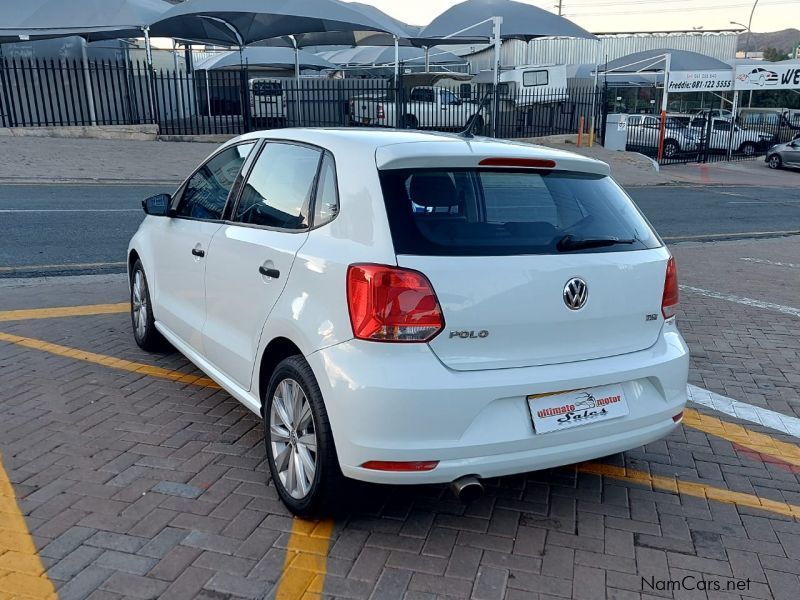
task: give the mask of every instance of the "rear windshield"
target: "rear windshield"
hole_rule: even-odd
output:
[[[437,170],[381,170],[380,177],[395,249],[398,254],[479,256],[486,255],[547,254],[585,252],[614,252],[657,248],[661,242],[634,204],[614,181],[605,176],[561,171],[459,169]]]

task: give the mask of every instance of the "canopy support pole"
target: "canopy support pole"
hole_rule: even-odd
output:
[[[295,100],[294,105],[295,111],[295,115],[297,126],[302,126],[302,115],[300,101],[301,103],[300,76],[299,48],[295,35],[290,35],[288,36],[292,43],[295,55]]]
[[[596,121],[598,98],[599,94],[598,85],[598,78],[600,67],[600,56],[601,42],[598,38],[596,46],[593,95],[592,102],[592,112],[590,121],[589,148],[593,147],[596,129]]]
[[[87,102],[91,125],[97,125],[95,104],[94,101],[94,93],[89,66],[86,47],[87,43],[85,40],[81,40],[82,61],[84,76],[84,80],[87,93]]]
[[[158,120],[156,112],[155,87],[155,84],[153,76],[153,64],[151,40],[149,33],[149,25],[142,28],[145,44],[146,73],[149,90],[149,101],[150,113],[153,123],[157,124]]]
[[[727,153],[727,160],[730,161],[732,157],[732,145],[736,127],[736,116],[738,108],[739,100],[739,92],[735,90],[732,105],[732,117],[730,121],[731,125],[728,142]]]
[[[424,47],[425,67],[425,71],[426,73],[430,72],[430,49],[429,45]]]
[[[399,61],[399,39],[396,35],[393,36],[394,46],[394,74],[395,82],[399,81],[400,68]]]
[[[500,81],[500,67],[502,43],[501,36],[501,28],[503,21],[503,17],[492,17],[493,27],[494,63],[494,84],[492,122],[492,133],[495,138],[497,135],[497,123],[499,116],[499,97],[498,88]]]
[[[659,162],[663,159],[664,142],[666,126],[666,117],[668,101],[669,77],[671,65],[671,53],[665,53],[665,64],[662,97],[660,119],[661,122],[660,129],[658,151],[657,158]]]

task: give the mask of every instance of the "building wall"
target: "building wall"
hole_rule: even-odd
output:
[[[737,36],[733,33],[701,33],[662,34],[620,34],[600,36],[600,45],[594,40],[560,38],[554,39],[538,39],[526,42],[519,40],[504,40],[501,55],[501,64],[506,67],[530,64],[592,64],[603,63],[636,52],[654,49],[676,49],[697,52],[722,60],[731,60],[735,58]],[[474,73],[492,68],[493,48],[488,48],[466,56],[470,64],[470,71]]]

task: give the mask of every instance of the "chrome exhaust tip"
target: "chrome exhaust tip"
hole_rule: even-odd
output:
[[[450,485],[450,489],[458,500],[465,504],[471,503],[481,498],[484,492],[484,488],[479,479],[473,476],[465,476],[453,481]]]

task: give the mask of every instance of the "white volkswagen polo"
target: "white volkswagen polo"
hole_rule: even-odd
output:
[[[675,264],[664,244],[600,161],[525,144],[451,135],[366,129],[287,129],[245,135],[223,145],[171,195],[154,196],[143,203],[147,215],[131,242],[128,257],[134,337],[141,348],[154,349],[164,338],[264,421],[268,466],[281,499],[297,515],[319,514],[329,509],[343,477],[386,484],[451,483],[464,500],[481,492],[481,479],[569,464],[634,448],[665,436],[680,422],[686,399],[688,352],[674,320],[679,291]]]

